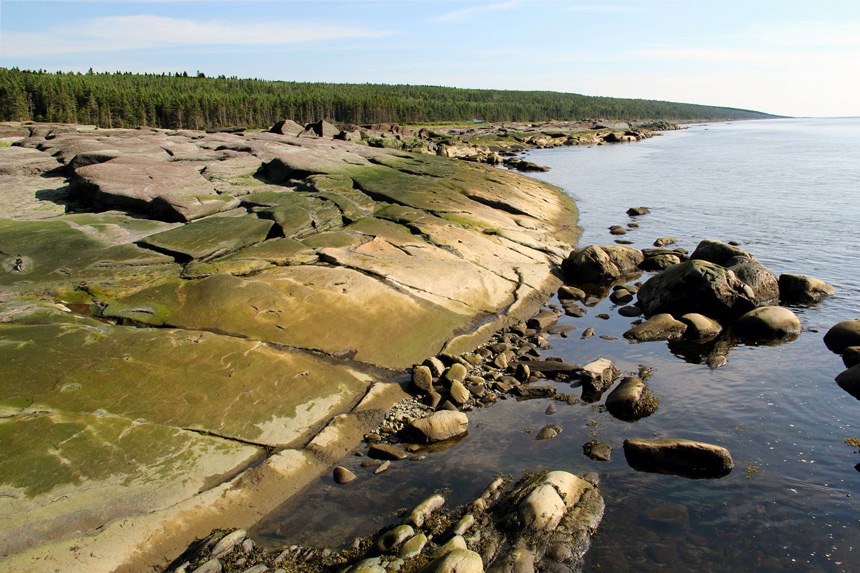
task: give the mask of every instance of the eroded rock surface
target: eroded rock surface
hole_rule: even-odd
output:
[[[4,524],[0,526],[3,553],[23,571],[35,556],[52,558],[65,570],[112,570],[124,565],[159,566],[177,545],[231,518],[245,525],[295,488],[325,471],[380,420],[381,412],[403,397],[398,386],[389,384],[396,372],[450,347],[465,351],[485,342],[497,329],[529,318],[560,284],[551,271],[572,248],[578,233],[573,202],[551,186],[487,166],[333,140],[331,126],[323,123],[301,135],[285,122],[278,133],[211,133],[157,130],[30,129],[30,136],[0,152],[0,356],[6,376],[0,378],[0,433],[6,436],[0,479]],[[286,475],[290,486],[266,490]]]

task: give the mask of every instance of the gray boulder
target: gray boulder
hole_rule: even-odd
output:
[[[690,260],[704,260],[718,265],[725,266],[732,258],[740,256],[749,259],[753,258],[751,254],[740,248],[717,240],[705,239],[699,243],[694,251],[690,256]]]
[[[835,289],[829,284],[822,280],[801,275],[791,274],[781,274],[778,280],[780,298],[784,302],[790,304],[810,304],[818,302],[825,296],[831,296],[835,294]]]
[[[671,314],[666,313],[662,313],[653,316],[644,322],[634,326],[622,335],[626,338],[641,342],[665,340],[674,340],[682,337],[687,327],[684,323],[673,318]]]
[[[755,309],[741,316],[734,324],[734,331],[745,339],[757,341],[766,341],[796,338],[802,332],[802,326],[797,316],[790,309],[774,306],[763,306]]]
[[[306,128],[291,120],[284,120],[276,123],[269,131],[273,133],[292,136],[298,136]]]
[[[640,250],[619,245],[609,245],[599,246],[594,245],[574,250],[561,265],[567,281],[574,284],[587,283],[605,283],[614,281],[623,276],[637,271],[637,267],[645,259]]]
[[[768,269],[758,261],[749,257],[738,256],[731,258],[724,266],[735,273],[737,277],[749,286],[755,294],[755,301],[758,306],[776,305],[779,301],[780,293],[777,277]]]
[[[648,316],[660,313],[668,313],[679,315],[690,313],[699,313],[716,318],[726,318],[740,315],[756,307],[755,294],[752,289],[737,277],[733,272],[713,263],[702,260],[691,260],[670,267],[647,281],[639,290],[637,304]]]
[[[627,462],[633,469],[640,471],[671,474],[694,479],[712,479],[724,477],[730,473],[734,466],[730,452],[725,448],[710,444],[688,440],[664,438],[656,439],[632,438],[624,441],[623,447]]]
[[[720,334],[723,329],[719,322],[697,313],[689,313],[681,316],[680,321],[687,325],[684,337],[691,340],[701,340],[714,337]]]
[[[824,342],[828,349],[835,353],[840,354],[847,348],[853,346],[860,346],[860,319],[851,319],[839,323],[833,326],[824,336]]]
[[[859,400],[860,400],[860,365],[855,365],[839,374],[835,379],[839,386],[844,390]]]

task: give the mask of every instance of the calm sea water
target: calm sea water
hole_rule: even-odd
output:
[[[642,249],[661,236],[677,236],[679,246],[692,250],[700,239],[736,240],[776,273],[791,272],[816,276],[834,285],[838,294],[811,308],[795,309],[806,329],[795,342],[779,346],[737,346],[728,351],[728,365],[713,371],[701,362],[700,353],[658,342],[634,344],[620,337],[631,325],[606,299],[581,318],[564,317],[561,322],[578,327],[567,339],[553,336],[550,354],[578,364],[608,356],[626,373],[643,364],[654,370],[648,385],[661,402],[656,414],[631,424],[616,419],[594,404],[558,405],[555,415],[544,414],[549,400],[505,401],[470,414],[470,434],[460,443],[421,462],[399,462],[378,477],[359,467],[360,458],[345,460],[361,477],[347,488],[335,486],[328,476],[260,524],[252,534],[271,545],[299,542],[339,545],[394,520],[395,513],[446,487],[450,504],[469,502],[496,473],[517,474],[539,468],[599,473],[607,511],[586,560],[586,570],[633,571],[697,570],[718,571],[780,570],[860,572],[860,455],[844,439],[860,436],[860,402],[840,389],[832,379],[843,370],[842,360],[824,347],[822,336],[835,322],[860,316],[860,236],[854,231],[860,216],[860,120],[856,119],[757,121],[697,126],[633,144],[532,151],[527,159],[552,168],[540,177],[559,186],[574,197],[581,211],[582,245],[611,243],[608,226],[627,223],[626,208],[643,205],[651,209],[625,237]],[[627,437],[675,437],[702,440],[730,448],[736,469],[721,480],[696,480],[636,472],[627,466],[620,446]],[[595,462],[583,457],[581,445],[593,437],[616,447],[610,462]],[[563,433],[553,440],[535,441],[536,431],[548,422],[562,425]],[[582,341],[578,332],[592,326],[599,335]]]

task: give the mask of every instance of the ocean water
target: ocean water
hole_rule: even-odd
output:
[[[586,558],[585,571],[747,571],[751,570],[860,571],[860,454],[844,440],[860,436],[860,401],[839,389],[833,378],[844,369],[840,358],[826,350],[821,337],[835,322],[860,316],[860,237],[854,230],[860,218],[860,119],[754,121],[695,126],[637,143],[530,151],[527,159],[552,168],[538,177],[557,185],[577,200],[583,234],[580,245],[612,243],[607,227],[632,221],[625,213],[630,206],[649,206],[651,214],[635,219],[639,226],[623,237],[642,249],[661,236],[678,237],[677,246],[692,250],[702,238],[738,241],[773,271],[809,274],[833,284],[838,293],[809,308],[795,308],[805,330],[796,341],[778,346],[734,346],[728,349],[728,365],[713,371],[701,362],[710,349],[658,342],[635,344],[621,338],[633,320],[621,317],[606,299],[581,318],[562,317],[561,323],[578,327],[568,338],[552,337],[549,355],[580,364],[606,356],[626,373],[645,365],[654,372],[647,385],[660,402],[658,412],[633,424],[617,420],[597,404],[558,404],[554,415],[544,413],[551,400],[505,401],[470,413],[470,435],[446,450],[431,453],[424,462],[399,462],[377,477],[358,467],[362,458],[344,460],[361,478],[348,487],[336,486],[328,476],[263,521],[251,534],[268,545],[311,543],[338,546],[396,520],[396,514],[441,488],[452,505],[471,501],[497,473],[516,475],[539,468],[599,473],[607,511]],[[706,441],[728,447],[735,461],[735,471],[720,480],[695,480],[633,471],[626,463],[621,446],[627,437],[675,437]],[[595,462],[582,455],[582,443],[595,438],[614,446],[611,462]],[[548,422],[562,426],[562,434],[551,440],[535,441],[536,432]],[[590,326],[599,335],[582,341],[578,334]],[[580,393],[559,383],[559,391]]]

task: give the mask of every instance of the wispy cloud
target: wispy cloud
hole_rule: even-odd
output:
[[[787,55],[782,51],[768,50],[738,49],[724,48],[667,48],[665,49],[651,49],[633,50],[633,54],[649,60],[694,62],[721,63],[768,64],[778,64],[784,62]]]
[[[521,4],[521,0],[510,0],[505,2],[496,2],[490,3],[486,2],[482,2],[476,5],[448,12],[432,20],[439,22],[450,22],[463,20],[480,13],[505,10],[516,7]]]
[[[154,49],[181,46],[274,46],[346,39],[375,38],[393,35],[388,31],[310,22],[277,21],[255,22],[229,22],[214,20],[183,19],[151,15],[133,15],[104,17],[37,32],[4,32],[0,41],[0,50],[6,58],[18,58],[75,53]]]

